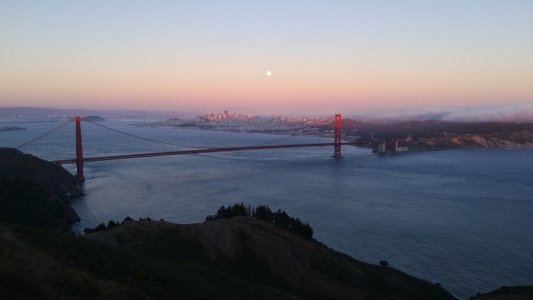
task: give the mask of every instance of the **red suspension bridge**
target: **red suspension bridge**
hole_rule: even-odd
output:
[[[39,140],[70,123],[73,119],[75,123],[75,158],[58,160],[51,161],[58,164],[76,164],[76,174],[78,181],[84,181],[84,163],[103,161],[153,157],[193,154],[199,154],[225,152],[259,150],[293,148],[318,147],[333,146],[334,149],[332,157],[337,159],[342,157],[341,152],[341,145],[352,145],[353,143],[342,142],[341,137],[342,123],[341,114],[336,114],[334,120],[334,141],[331,143],[310,143],[288,144],[266,145],[258,145],[231,147],[205,147],[185,146],[194,149],[148,152],[114,155],[100,155],[84,157],[84,153],[81,122],[85,121],[110,131],[151,142],[173,146],[183,146],[142,137],[135,135],[123,132],[89,120],[85,120],[78,116],[43,134],[19,146],[18,149],[22,148]]]

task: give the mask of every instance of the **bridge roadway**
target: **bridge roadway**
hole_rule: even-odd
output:
[[[182,150],[163,152],[140,153],[136,154],[129,154],[109,156],[93,157],[84,158],[83,162],[91,162],[115,160],[141,158],[152,157],[167,156],[191,154],[197,154],[221,152],[244,151],[273,149],[290,148],[319,147],[330,146],[334,146],[334,143],[313,143],[309,144],[297,144],[275,145],[249,146],[233,147],[209,148],[205,148],[186,150]],[[58,164],[67,164],[76,163],[76,159],[67,159],[65,160],[57,160],[51,162]],[[356,145],[356,143],[349,143],[345,142],[340,145]]]

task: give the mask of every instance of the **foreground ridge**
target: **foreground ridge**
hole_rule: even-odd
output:
[[[268,222],[252,217],[236,217],[228,219],[220,219],[197,224],[175,224],[163,221],[154,221],[146,219],[138,221],[127,220],[111,229],[88,234],[87,238],[121,249],[125,249],[139,255],[157,259],[177,262],[190,260],[202,262],[220,271],[247,278],[301,297],[315,299],[455,299],[452,295],[439,286],[416,278],[390,267],[367,264],[335,251],[313,239],[309,239]]]

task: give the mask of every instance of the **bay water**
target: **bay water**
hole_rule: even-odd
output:
[[[464,150],[414,153],[380,156],[368,149],[344,146],[342,159],[331,159],[332,147],[287,149],[176,156],[87,163],[85,167],[86,181],[84,185],[85,196],[72,200],[72,205],[83,220],[75,226],[78,231],[111,220],[120,221],[127,216],[134,218],[147,217],[179,223],[203,222],[206,215],[215,213],[219,206],[243,202],[253,206],[261,204],[286,211],[291,215],[310,223],[315,232],[314,237],[330,247],[363,261],[376,264],[381,260],[387,260],[391,266],[434,283],[438,283],[461,299],[505,285],[533,285],[533,149]],[[232,133],[195,129],[157,128],[129,126],[131,120],[101,122],[101,124],[134,134],[175,144],[208,147],[240,146],[279,143],[299,143],[332,142],[331,138],[300,136],[295,137],[252,133]],[[107,135],[84,129],[85,156],[154,151],[147,142],[134,139],[122,141],[115,135]],[[62,134],[53,134],[20,150],[48,159],[74,158],[73,127],[70,123]],[[59,124],[55,122],[2,122],[0,126],[20,126],[28,130],[0,133],[0,148],[17,146]],[[67,169],[75,174],[75,165],[64,165]]]

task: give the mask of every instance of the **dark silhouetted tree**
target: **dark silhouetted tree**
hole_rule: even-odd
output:
[[[267,205],[261,205],[255,208],[252,207],[241,202],[240,204],[235,204],[229,207],[221,206],[215,215],[210,215],[206,217],[206,221],[210,221],[225,218],[230,218],[242,216],[250,216],[274,224],[279,227],[284,228],[290,231],[298,234],[307,239],[313,238],[313,230],[308,223],[303,223],[300,219],[291,217],[284,211],[280,210],[273,212]]]

